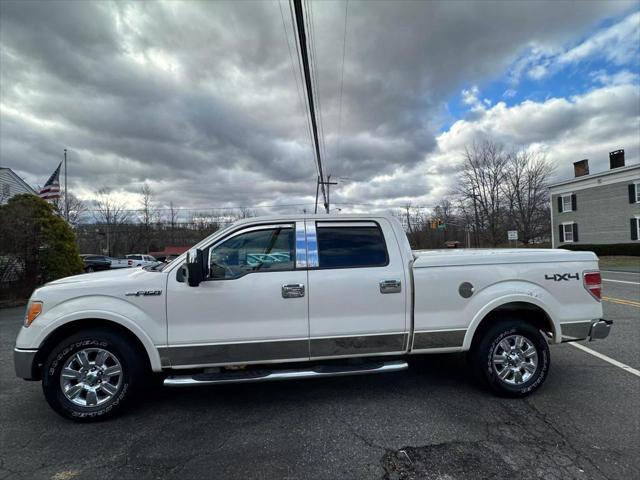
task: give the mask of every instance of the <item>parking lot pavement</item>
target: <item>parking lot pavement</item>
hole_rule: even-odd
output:
[[[38,383],[14,379],[12,349],[24,309],[0,310],[0,479],[223,478],[386,479],[415,478],[435,479],[504,478],[599,479],[640,478],[640,378],[569,345],[552,346],[552,370],[544,387],[526,400],[500,399],[475,386],[469,376],[463,355],[441,355],[412,359],[409,371],[393,374],[171,390],[165,389],[149,390],[144,400],[125,415],[112,421],[86,425],[75,424],[58,417],[46,404]],[[605,302],[605,316],[617,322],[610,338],[586,345],[625,363],[638,367],[638,311],[632,306]],[[605,296],[630,298],[627,290],[605,283]]]
[[[614,320],[614,325],[608,338],[604,341],[588,342],[582,342],[588,347],[613,358],[636,369],[640,369],[640,274],[614,274],[607,272],[602,274],[603,282],[603,296],[604,318]]]

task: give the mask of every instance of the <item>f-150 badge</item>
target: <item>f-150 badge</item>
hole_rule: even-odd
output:
[[[548,280],[553,280],[557,282],[562,281],[568,281],[572,279],[579,280],[579,274],[577,273],[573,274],[567,273],[561,274],[557,273],[552,275],[545,274],[545,279]]]
[[[163,290],[140,290],[136,292],[128,292],[124,294],[127,296],[154,296],[161,295],[162,291]]]

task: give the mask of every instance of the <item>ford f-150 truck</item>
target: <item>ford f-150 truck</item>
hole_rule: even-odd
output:
[[[50,406],[65,417],[84,422],[116,415],[150,378],[161,376],[168,387],[307,378],[406,370],[408,355],[469,351],[469,359],[479,378],[498,394],[521,397],[535,391],[545,380],[550,364],[549,344],[607,337],[612,322],[602,319],[601,282],[597,258],[594,253],[538,249],[412,251],[400,222],[388,215],[295,216],[247,218],[217,232],[169,264],[80,275],[53,281],[34,291],[15,347],[15,367],[18,377],[42,381],[44,394]]]

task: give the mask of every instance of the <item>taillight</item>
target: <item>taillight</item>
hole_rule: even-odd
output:
[[[128,264],[130,267],[133,263],[133,261],[132,260],[128,260]]]
[[[599,271],[593,271],[589,272],[583,272],[583,281],[584,287],[596,300],[601,301],[601,290],[602,284],[601,275]]]

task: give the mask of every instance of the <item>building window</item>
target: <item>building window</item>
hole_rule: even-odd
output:
[[[639,240],[640,238],[640,216],[636,216],[635,218],[631,218],[630,227],[631,225],[631,240]]]
[[[577,199],[575,194],[565,194],[567,195],[562,195],[558,197],[558,211],[561,213],[575,211],[577,210]]]
[[[578,241],[578,225],[574,222],[567,222],[559,225],[559,241],[562,243],[573,243]]]
[[[635,203],[640,203],[640,182],[636,182],[634,183],[635,197]]]

